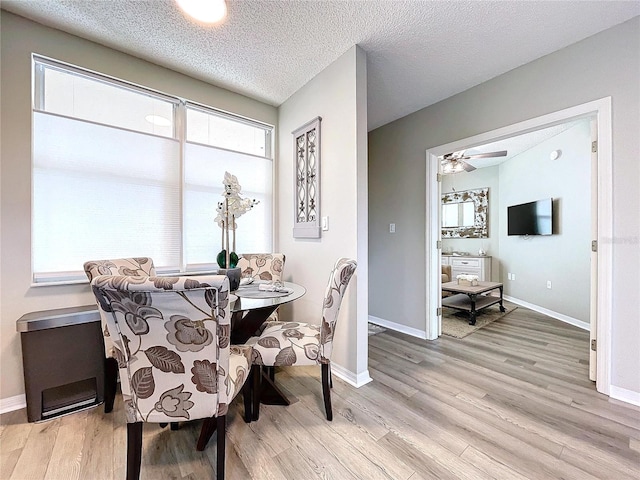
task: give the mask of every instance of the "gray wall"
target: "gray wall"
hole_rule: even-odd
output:
[[[15,321],[27,312],[95,303],[88,284],[76,285],[31,287],[31,276],[31,52],[37,53],[175,95],[275,125],[278,117],[275,108],[242,96],[68,34],[43,26],[7,12],[1,11],[1,165],[1,229],[0,279],[2,286],[0,298],[0,408],[4,400],[24,393],[20,339],[15,326]]]
[[[366,77],[366,55],[355,45],[295,93],[279,107],[279,151],[277,165],[278,237],[277,248],[286,255],[285,279],[305,285],[307,292],[301,299],[282,308],[282,319],[319,323],[329,274],[336,260],[341,257],[357,258],[358,266],[343,299],[334,341],[332,363],[334,371],[353,383],[359,384],[368,381],[366,344],[367,334],[367,257],[359,245],[366,242],[366,227],[362,236],[358,226],[362,221],[366,225],[366,213],[360,213],[358,207],[362,196],[366,200],[366,190],[360,191],[361,175],[366,179],[366,131],[359,131],[359,125],[366,125],[366,84],[358,80]],[[320,239],[293,239],[295,156],[291,132],[318,116],[322,117],[320,170],[321,178],[320,215],[329,217],[329,231],[323,231]]]
[[[614,208],[612,248],[613,254],[612,386],[640,394],[640,322],[636,319],[639,308],[637,274],[640,269],[640,161],[640,81],[640,17],[636,18],[523,66],[457,95],[373,131],[369,134],[370,240],[370,315],[425,331],[425,208],[426,188],[425,151],[429,148],[455,141],[608,96],[612,96],[613,148],[613,198]],[[399,225],[395,235],[387,234],[390,221]],[[392,306],[387,298],[395,298]]]

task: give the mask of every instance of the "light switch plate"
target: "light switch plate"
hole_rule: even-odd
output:
[[[321,227],[322,231],[328,231],[329,229],[329,217],[327,216],[323,216],[321,219]]]
[[[395,227],[396,227],[395,223],[390,223],[389,226],[389,233],[395,233]]]

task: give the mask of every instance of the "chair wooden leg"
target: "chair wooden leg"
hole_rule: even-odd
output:
[[[216,429],[216,417],[205,418],[201,428],[201,432],[196,446],[197,451],[203,451],[212,435]]]
[[[139,480],[141,467],[142,436],[143,426],[143,422],[127,423],[127,463],[126,480]]]
[[[332,410],[330,394],[330,384],[329,386],[330,378],[330,368],[329,364],[321,364],[322,380],[322,386],[325,408],[327,419],[328,421],[332,421],[333,416],[332,414]]]
[[[104,362],[104,379],[105,383],[104,388],[104,413],[110,413],[113,409],[117,386],[118,364],[116,359],[112,357],[107,357]]]
[[[248,377],[243,386],[242,391],[244,403],[244,419],[246,423],[250,423],[252,421],[253,413],[253,397],[254,393],[253,376],[254,372],[253,368],[250,368]]]
[[[225,474],[225,453],[226,421],[226,415],[217,417],[217,477],[216,475],[217,480],[224,480]]]
[[[331,365],[329,364],[328,363],[329,367],[329,382],[330,388],[333,388],[332,376],[331,371]]]
[[[252,394],[253,405],[252,412],[252,417],[255,422],[259,419],[259,414],[261,394],[261,389],[262,373],[261,366],[257,365],[253,365],[251,374],[253,383]]]

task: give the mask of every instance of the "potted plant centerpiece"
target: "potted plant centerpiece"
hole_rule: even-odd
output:
[[[254,199],[243,198],[241,195],[241,187],[236,176],[229,173],[225,172],[223,183],[224,187],[223,194],[223,201],[219,202],[216,210],[217,214],[215,220],[222,230],[222,236],[221,241],[222,249],[217,256],[217,262],[220,268],[219,273],[224,273],[229,277],[230,285],[230,289],[234,290],[238,288],[240,280],[240,269],[237,265],[239,258],[235,251],[236,243],[236,219],[251,209],[260,202]]]

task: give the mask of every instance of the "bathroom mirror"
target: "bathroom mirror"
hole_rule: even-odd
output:
[[[488,210],[488,188],[482,188],[470,190],[442,194],[442,238],[488,238],[487,216]]]
[[[468,200],[467,202],[442,204],[442,227],[469,227],[474,225],[474,203]]]

